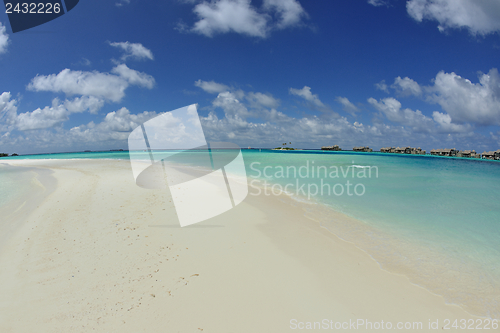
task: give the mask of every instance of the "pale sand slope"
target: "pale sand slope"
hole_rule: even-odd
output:
[[[445,319],[468,319],[473,318],[459,307],[445,304],[442,298],[410,283],[406,278],[383,271],[368,255],[352,245],[340,240],[313,221],[304,218],[300,207],[287,205],[274,197],[249,197],[233,210],[199,224],[180,228],[167,191],[142,189],[135,186],[128,161],[98,160],[32,160],[28,161],[8,161],[13,165],[28,165],[53,170],[58,186],[31,215],[10,239],[0,254],[0,332],[221,332],[289,332],[292,318],[303,322],[327,319],[340,322],[361,319],[377,322],[423,322],[424,331],[428,331],[428,320]]]

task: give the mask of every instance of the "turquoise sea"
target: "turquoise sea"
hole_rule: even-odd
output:
[[[0,158],[0,207],[7,205],[10,202],[18,199],[22,196],[28,191],[32,190],[32,180],[35,175],[30,169],[22,168],[17,168],[1,164],[2,160]]]
[[[472,313],[497,318],[500,314],[500,163],[495,161],[372,153],[306,151],[284,152],[265,150],[242,150],[250,186],[249,195],[260,193],[273,195],[286,190],[293,201],[304,203],[306,216],[316,220],[324,227],[341,238],[353,243],[373,257],[384,269],[405,275],[414,283],[445,297],[447,302],[459,304]],[[50,159],[54,158],[129,159],[127,151],[37,155],[14,157],[9,159],[35,158]],[[7,186],[0,187],[0,201],[9,195],[4,192],[16,181],[8,178],[0,167],[0,181],[7,179]]]

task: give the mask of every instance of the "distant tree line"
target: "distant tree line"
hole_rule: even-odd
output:
[[[0,153],[0,157],[7,157],[10,155],[5,153]],[[18,154],[14,153],[11,155],[9,156],[20,156]]]

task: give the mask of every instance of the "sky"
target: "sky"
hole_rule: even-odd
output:
[[[73,10],[49,23],[13,34],[6,12],[0,11],[0,152],[24,154],[94,150],[127,149],[127,137],[133,129],[162,113],[196,103],[207,141],[233,142],[243,147],[276,147],[287,141],[295,148],[319,148],[325,145],[338,145],[347,151],[356,146],[369,146],[376,151],[382,147],[413,146],[428,150],[438,148],[474,149],[479,152],[500,149],[500,0],[262,0],[258,1],[242,0],[82,0]]]

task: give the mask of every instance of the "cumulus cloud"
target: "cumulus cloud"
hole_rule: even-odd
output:
[[[407,77],[403,78],[402,79],[399,75],[395,80],[391,88],[395,89],[399,94],[404,95],[410,95],[419,96],[422,94],[422,90],[418,83],[415,81]]]
[[[375,84],[375,88],[379,90],[384,91],[384,92],[389,93],[388,87],[386,83],[385,84],[385,80],[383,80],[380,82]]]
[[[54,126],[68,120],[69,113],[63,104],[59,104],[59,99],[54,99],[51,107],[48,106],[42,109],[39,108],[31,112],[22,113],[18,115],[16,121],[16,125],[17,129],[22,131],[46,128]]]
[[[277,28],[281,29],[298,25],[300,24],[303,18],[307,18],[308,16],[298,1],[294,0],[264,0],[263,7],[267,12],[271,12],[275,11],[277,16],[278,16],[278,20],[276,24]]]
[[[474,83],[454,73],[439,72],[434,80],[434,85],[427,88],[429,92],[428,101],[439,104],[450,116],[452,121],[456,123],[460,123],[471,122],[482,125],[500,125],[500,76],[497,69],[493,68],[486,74],[479,74],[479,83]]]
[[[109,44],[114,47],[121,49],[124,53],[121,58],[124,62],[126,59],[131,58],[138,60],[148,59],[153,60],[154,58],[152,52],[140,43],[131,43],[127,41],[125,42],[110,42]]]
[[[274,108],[278,107],[279,103],[279,100],[274,98],[271,94],[266,94],[258,92],[249,92],[246,96],[246,98],[250,103],[252,107],[259,107]]]
[[[104,100],[97,98],[93,96],[84,96],[82,97],[78,97],[72,100],[65,100],[64,107],[71,113],[78,113],[83,112],[87,110],[91,113],[94,114],[104,106]]]
[[[197,80],[194,85],[209,93],[214,94],[218,94],[218,99],[224,96],[242,100],[245,99],[249,102],[250,106],[254,108],[275,108],[279,105],[280,101],[276,99],[269,93],[253,92],[246,93],[238,88],[238,90],[230,88],[230,87],[224,84],[213,81],[209,81]]]
[[[40,150],[52,151],[61,150],[110,149],[110,147],[119,147],[126,148],[126,141],[130,132],[138,126],[148,120],[158,115],[156,112],[151,112],[145,111],[138,114],[131,114],[127,108],[120,108],[119,110],[108,113],[102,121],[98,123],[91,122],[87,124],[74,127],[67,131],[61,127],[38,129],[33,129],[18,136],[11,136],[5,139],[0,136],[0,143],[5,146],[30,147],[35,147]],[[55,123],[58,119],[57,109],[52,112],[54,116],[53,120]],[[30,115],[30,119],[35,119],[37,115]],[[50,122],[50,118],[45,121]]]
[[[111,73],[117,74],[121,78],[127,81],[131,85],[136,85],[142,87],[149,88],[147,89],[152,89],[155,83],[155,81],[153,77],[145,73],[139,72],[135,70],[131,69],[125,64],[120,64],[112,69]]]
[[[424,133],[435,134],[444,133],[448,134],[453,133],[466,133],[470,136],[473,127],[469,124],[460,125],[452,123],[452,119],[450,115],[446,113],[441,113],[436,111],[432,113],[432,118],[426,116],[419,110],[414,111],[408,108],[404,109],[399,101],[391,97],[378,101],[373,98],[369,98],[368,102],[378,110],[389,120],[412,129],[412,133]]]
[[[89,147],[89,145],[97,146],[108,143],[117,144],[126,147],[126,141],[130,132],[137,127],[148,120],[159,115],[155,112],[146,111],[136,114],[131,114],[127,108],[123,107],[116,111],[110,112],[105,116],[102,122],[98,123],[91,122],[87,124],[74,127],[65,132],[56,134],[57,137],[63,136],[70,144],[87,144],[82,147]]]
[[[357,113],[355,112],[359,112],[359,108],[355,106],[352,102],[350,102],[348,98],[339,96],[339,97],[336,98],[336,101],[343,105],[343,110],[354,116]]]
[[[500,2],[497,0],[408,0],[406,5],[408,14],[419,23],[425,19],[437,21],[439,30],[443,31],[454,28],[466,28],[473,34],[484,35],[500,31]]]
[[[112,69],[112,73],[106,73],[95,71],[91,72],[85,71],[75,71],[68,69],[63,69],[59,74],[39,75],[32,79],[27,89],[34,91],[49,91],[58,93],[61,92],[69,96],[74,95],[90,96],[114,102],[118,102],[122,100],[125,95],[125,91],[130,85],[135,85],[151,89],[154,85],[155,81],[153,77],[144,73],[139,72],[129,68],[125,64],[121,64]]]
[[[435,111],[433,113],[433,118],[436,123],[446,132],[453,133],[457,133],[466,132],[471,130],[471,125],[469,124],[462,124],[464,125],[457,124],[453,124],[452,121],[451,116],[448,114],[442,113]]]
[[[297,0],[264,0],[261,10],[259,10],[252,5],[250,0],[215,0],[210,2],[204,1],[196,5],[193,10],[199,19],[190,30],[190,31],[211,37],[219,33],[226,33],[233,32],[254,37],[266,38],[271,30],[276,29],[281,29],[296,26],[301,24],[302,18],[306,18],[307,14]],[[180,30],[186,30],[185,27]]]
[[[421,111],[418,110],[414,111],[408,108],[404,109],[399,101],[391,97],[385,98],[378,101],[373,98],[369,98],[368,102],[383,114],[385,115],[387,119],[393,122],[410,127],[415,131],[422,132],[429,132],[434,125],[435,125],[432,119],[423,115]]]
[[[324,108],[325,106],[320,100],[317,94],[312,94],[311,92],[311,88],[307,86],[305,86],[301,89],[289,88],[289,93],[293,95],[295,95],[301,97],[307,101],[318,107]]]
[[[15,123],[16,118],[17,114],[17,102],[14,98],[13,100],[10,92],[3,92],[0,96],[0,133],[3,131],[8,131],[12,129],[12,127]]]
[[[219,107],[224,110],[224,112],[227,118],[242,120],[246,118],[251,115],[247,108],[238,100],[234,93],[228,92],[227,91],[219,94],[216,99],[212,103],[214,107]]]
[[[368,145],[374,148],[390,145],[412,145],[432,148],[446,140],[457,147],[477,139],[469,132],[465,132],[465,127],[457,127],[446,114],[437,112],[433,114],[433,118],[425,117],[417,111],[403,109],[397,100],[371,101],[391,116],[397,125],[386,124],[377,117],[370,124],[354,123],[330,113],[324,113],[320,116],[308,115],[301,117],[292,117],[274,108],[251,109],[253,101],[245,97],[251,95],[238,90],[234,92],[227,91],[219,93],[212,103],[212,109],[206,117],[200,117],[208,141],[229,141],[245,146],[273,147],[282,142],[290,141],[297,147],[318,147],[324,145],[340,144],[342,148],[347,149],[361,145]],[[116,111],[108,113],[101,122],[92,122],[66,130],[62,126],[58,126],[69,114],[69,104],[73,106],[73,112],[83,109],[83,105],[94,105],[90,97],[86,103],[80,99],[61,102],[56,99],[51,106],[23,115],[19,126],[24,126],[25,132],[0,132],[0,144],[5,151],[30,152],[48,152],[73,150],[123,148],[127,147],[126,141],[130,132],[144,122],[158,115],[155,111],[133,114],[126,108],[121,108]],[[7,108],[16,121],[16,101],[12,99],[9,93],[5,93],[0,96],[0,115],[4,115]],[[414,122],[431,122],[428,132],[415,128]],[[223,115],[216,113],[217,109],[223,110]],[[411,125],[400,126],[407,122]],[[244,98],[237,97],[242,94]]]
[[[401,96],[419,96],[425,101],[431,104],[438,104],[446,112],[441,115],[437,114],[433,119],[440,124],[443,129],[448,128],[452,131],[458,131],[466,128],[452,125],[460,125],[469,123],[469,125],[500,125],[500,76],[496,68],[492,68],[488,73],[480,73],[478,76],[479,82],[475,83],[453,72],[451,73],[440,71],[432,81],[433,85],[421,86],[415,81],[407,77],[403,78],[397,77],[391,87]]]
[[[60,124],[68,120],[70,115],[74,113],[79,113],[87,111],[91,113],[96,113],[103,106],[104,102],[92,96],[86,97],[76,98],[72,100],[66,100],[62,102],[57,98],[53,99],[52,106],[47,106],[43,108],[38,108],[34,111],[17,114],[17,108],[14,99],[6,103],[4,102],[10,98],[10,93],[5,93],[0,96],[0,114],[4,114],[5,117],[1,117],[0,120],[5,120],[7,124],[11,125],[9,130],[16,129],[22,131],[50,128]]]
[[[267,16],[258,13],[248,0],[221,0],[210,3],[204,2],[195,6],[194,11],[199,19],[195,24],[191,31],[211,37],[215,34],[220,33],[234,32],[256,37],[266,37],[268,28],[267,25]]]
[[[272,146],[285,141],[291,141],[295,144],[307,145],[311,147],[332,142],[342,142],[355,145],[354,141],[359,139],[360,135],[372,133],[377,134],[377,129],[370,126],[355,126],[347,121],[345,118],[329,118],[327,119],[314,116],[299,118],[290,117],[272,108],[268,113],[267,121],[263,122],[251,122],[238,117],[227,116],[220,118],[212,111],[207,117],[200,117],[208,139],[215,141],[235,141],[241,144],[258,144],[264,146]]]
[[[6,29],[4,25],[0,22],[0,54],[4,53],[7,51],[7,47],[9,43],[9,37],[7,33],[6,34]]]
[[[230,90],[231,89],[227,86],[223,84],[217,83],[213,81],[204,81],[200,80],[195,81],[195,86],[199,87],[200,88],[206,92],[213,94],[217,94],[226,91]]]

